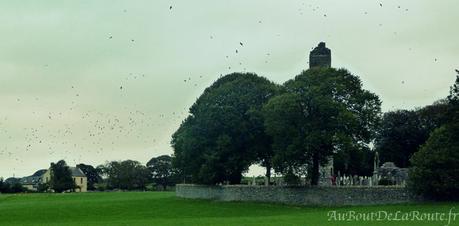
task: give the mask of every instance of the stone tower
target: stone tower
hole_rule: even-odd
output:
[[[320,42],[317,47],[316,47],[310,52],[309,59],[309,66],[310,68],[317,67],[331,67],[331,53],[330,49],[327,48],[325,42]]]

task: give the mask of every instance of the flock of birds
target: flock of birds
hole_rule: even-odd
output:
[[[0,159],[15,160],[19,165],[25,161],[16,154],[22,152],[29,153],[37,149],[46,150],[46,154],[50,156],[58,156],[64,159],[68,159],[73,165],[82,162],[88,154],[103,156],[109,159],[109,151],[123,144],[128,138],[138,143],[142,143],[147,146],[153,146],[161,141],[150,135],[151,131],[173,122],[179,122],[185,118],[188,113],[186,107],[177,112],[159,113],[144,112],[141,107],[137,109],[125,107],[121,111],[114,113],[95,109],[83,111],[79,104],[80,90],[76,85],[69,87],[74,94],[74,98],[69,106],[61,111],[44,113],[32,112],[30,117],[34,117],[41,122],[39,126],[22,128],[20,133],[16,131],[13,133],[5,128],[15,122],[9,122],[9,117],[0,115]],[[126,81],[134,80],[140,82],[148,76],[144,74],[131,74],[126,77]],[[190,76],[182,80],[185,84],[189,84],[195,87],[203,80],[194,79]],[[235,48],[233,54],[240,54],[246,44],[243,40],[238,43],[234,43]],[[128,93],[129,91],[125,84],[120,84],[118,88],[121,93]],[[66,120],[74,113],[78,113],[78,119],[70,123]],[[320,7],[311,5],[307,6],[314,12],[320,11]],[[16,142],[18,134],[22,134],[23,140],[20,145]],[[271,53],[267,52],[264,63],[268,64]],[[52,123],[61,125],[56,129],[47,125]],[[305,9],[300,7],[299,11],[302,16]],[[230,54],[223,56],[227,59],[234,56]],[[22,103],[23,99],[17,98],[18,105]],[[114,39],[114,35],[109,35],[108,40]],[[209,35],[210,39],[215,39],[215,35]],[[174,7],[170,5],[168,10],[172,11]],[[135,39],[131,38],[130,42],[135,44]],[[36,97],[35,101],[40,102],[41,98]],[[383,3],[379,3],[379,7],[384,7]],[[228,66],[228,70],[233,70],[232,66]],[[201,74],[198,79],[204,79]],[[329,16],[324,12],[323,17]],[[408,7],[403,10],[408,12]],[[238,62],[241,67],[243,62]],[[405,85],[405,80],[400,82]],[[397,9],[403,9],[399,5]],[[364,15],[369,13],[365,10]],[[261,24],[262,20],[256,21]],[[437,57],[433,60],[437,62]]]

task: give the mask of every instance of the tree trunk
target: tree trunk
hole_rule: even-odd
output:
[[[311,177],[311,185],[316,186],[314,185],[318,185],[319,179],[319,154],[314,152],[312,161],[313,163]]]

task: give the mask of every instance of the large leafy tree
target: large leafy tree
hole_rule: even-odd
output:
[[[447,99],[448,106],[446,115],[442,110],[442,117],[447,116],[443,125],[433,131],[425,144],[421,146],[420,150],[412,156],[410,160],[412,165],[410,172],[410,178],[409,182],[410,187],[415,193],[420,194],[428,198],[444,200],[458,199],[457,195],[459,192],[459,127],[459,71],[455,70],[458,74],[456,78],[455,83],[451,86],[450,93]]]
[[[85,175],[86,175],[88,183],[88,190],[95,190],[95,188],[94,184],[98,183],[102,181],[102,177],[100,176],[98,171],[91,165],[87,165],[82,163],[80,165],[79,163],[76,167],[82,170]]]
[[[450,120],[449,111],[451,106],[447,98],[437,101],[430,105],[425,106],[416,110],[417,115],[419,119],[420,129],[426,131],[424,132],[428,135],[436,129]]]
[[[451,87],[449,96],[447,98],[449,102],[450,106],[449,113],[451,120],[458,121],[459,119],[459,70],[456,70],[457,74],[455,82]]]
[[[381,162],[393,162],[400,167],[406,167],[410,166],[410,159],[413,154],[419,150],[420,146],[426,142],[432,132],[436,129],[454,119],[455,112],[454,95],[454,86],[452,86],[450,97],[434,102],[433,104],[414,110],[398,110],[385,113],[382,120],[382,124],[379,130],[375,144],[380,156]]]
[[[50,188],[51,188],[56,192],[61,192],[69,190],[73,190],[76,186],[72,178],[72,176],[70,168],[69,168],[64,160],[61,160],[56,163],[51,163],[50,172]]]
[[[145,189],[150,177],[149,175],[150,173],[147,167],[143,166],[140,162],[131,160],[126,160],[124,161],[113,161],[108,163],[103,166],[98,167],[107,177],[107,184],[109,188],[121,189],[130,190],[141,190]]]
[[[426,140],[428,138],[428,134],[424,128],[423,130],[419,115],[414,111],[404,110],[397,110],[399,111],[388,112],[384,114],[382,121],[382,125],[378,133],[376,141],[376,149],[379,154],[381,162],[394,162],[399,167],[408,167],[410,158]]]
[[[151,176],[153,180],[157,185],[161,185],[163,188],[163,190],[166,190],[167,186],[173,185],[175,184],[174,171],[172,165],[172,157],[168,155],[160,155],[162,156],[154,157],[148,161],[146,165],[150,171],[151,172]]]
[[[459,192],[459,132],[459,123],[447,124],[435,130],[427,141],[425,145],[422,146],[419,152],[415,153],[411,159],[412,167],[410,170],[410,187],[415,193],[423,195],[429,198],[446,200],[457,199],[457,195]]]
[[[226,182],[233,184],[240,183],[243,174],[251,164],[258,162],[270,169],[271,146],[270,139],[265,132],[263,118],[260,113],[262,107],[276,92],[277,86],[263,77],[252,74],[233,73],[222,77],[204,91],[190,109],[190,115],[173,135],[172,144],[174,151],[174,164],[186,179],[199,183],[212,184]]]
[[[374,136],[380,114],[380,99],[374,94],[362,89],[362,84],[359,78],[342,69],[324,68],[313,68],[302,73],[284,84],[285,89],[284,93],[271,99],[264,108],[265,122],[268,134],[272,136],[274,152],[273,162],[276,170],[283,173],[294,172],[300,172],[303,167],[307,169],[312,185],[317,185],[319,177],[319,166],[325,163],[334,153],[355,148],[359,146],[368,144]]]

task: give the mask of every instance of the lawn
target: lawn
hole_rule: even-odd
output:
[[[177,198],[173,192],[109,192],[105,193],[38,194],[10,195],[0,195],[0,225],[108,225],[314,225],[414,225],[418,226],[429,225],[436,225],[440,226],[447,225],[448,222],[432,221],[353,221],[349,222],[343,221],[329,221],[328,212],[335,210],[342,213],[348,211],[365,212],[376,211],[401,212],[416,211],[422,213],[441,212],[448,213],[452,207],[457,207],[452,212],[459,212],[458,203],[440,203],[355,207],[304,207],[257,203],[223,202],[200,200],[192,200]],[[455,221],[451,221],[451,225],[459,225],[459,215]]]

